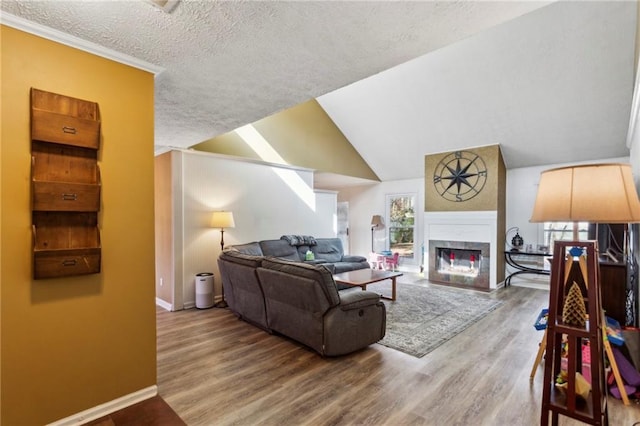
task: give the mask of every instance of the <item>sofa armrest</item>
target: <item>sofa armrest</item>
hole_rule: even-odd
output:
[[[348,310],[357,309],[369,306],[374,305],[380,301],[380,295],[376,293],[369,291],[351,291],[347,292],[340,293],[340,303],[339,307],[343,310]]]
[[[365,257],[356,255],[343,255],[342,260],[344,262],[364,262],[368,260]]]
[[[386,329],[386,307],[377,294],[367,291],[353,291],[341,296],[341,304],[328,310],[324,317],[323,346],[322,354],[326,356],[334,356],[343,355],[365,347],[380,340],[384,337]]]

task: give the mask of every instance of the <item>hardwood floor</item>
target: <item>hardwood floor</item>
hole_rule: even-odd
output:
[[[186,424],[164,400],[158,396],[151,398],[87,423],[84,426],[184,426]]]
[[[189,310],[170,313],[158,308],[157,318],[158,340],[158,392],[188,425],[411,425],[537,425],[540,421],[542,366],[531,383],[529,377],[542,333],[534,329],[533,324],[540,310],[548,306],[548,291],[513,286],[490,294],[506,302],[480,321],[424,357],[419,359],[377,344],[356,353],[336,358],[324,358],[297,343],[277,335],[271,335],[238,319],[227,309]],[[609,397],[609,421],[612,426],[629,426],[640,420],[640,405],[634,402],[626,408],[621,402]],[[398,293],[402,292],[402,283],[415,278],[406,273],[398,282]],[[564,425],[581,424],[570,419],[561,419]]]

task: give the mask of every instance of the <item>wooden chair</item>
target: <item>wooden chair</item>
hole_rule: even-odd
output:
[[[399,254],[400,253],[396,252],[390,257],[386,256],[384,259],[384,263],[385,269],[389,269],[390,268],[394,271],[395,271],[399,264]]]

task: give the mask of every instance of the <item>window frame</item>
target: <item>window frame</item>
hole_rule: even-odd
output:
[[[553,254],[554,244],[555,241],[565,240],[573,240],[573,232],[574,222],[543,222],[541,229],[543,245],[544,246],[548,247],[548,252]],[[589,234],[589,222],[578,222],[578,240],[588,240]],[[558,234],[554,237],[553,233]]]
[[[416,210],[418,202],[418,197],[417,193],[411,192],[404,192],[402,193],[397,193],[387,194],[385,198],[385,248],[390,251],[394,251],[391,247],[392,241],[391,234],[392,230],[403,229],[412,229],[412,242],[411,255],[404,255],[400,251],[400,257],[403,263],[413,264],[417,264],[419,254],[417,250],[418,214]],[[413,219],[413,223],[409,226],[399,226],[392,222],[391,217],[391,204],[392,200],[400,198],[406,198],[408,197],[412,197]]]

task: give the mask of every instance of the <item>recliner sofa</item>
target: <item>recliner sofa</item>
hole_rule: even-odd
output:
[[[353,270],[369,268],[370,266],[366,258],[362,256],[352,255],[345,255],[342,243],[339,238],[316,238],[309,236],[286,235],[277,240],[264,240],[229,247],[245,254],[257,256],[269,256],[302,263],[325,265],[335,274]],[[306,255],[309,250],[313,255],[313,260],[307,260]]]
[[[271,333],[276,332],[295,340],[313,349],[325,357],[343,355],[363,348],[382,339],[386,330],[386,309],[378,294],[368,291],[339,292],[331,272],[326,266],[309,264],[270,257],[247,255],[235,250],[225,250],[219,255],[218,262],[226,301],[231,311],[240,318]]]

